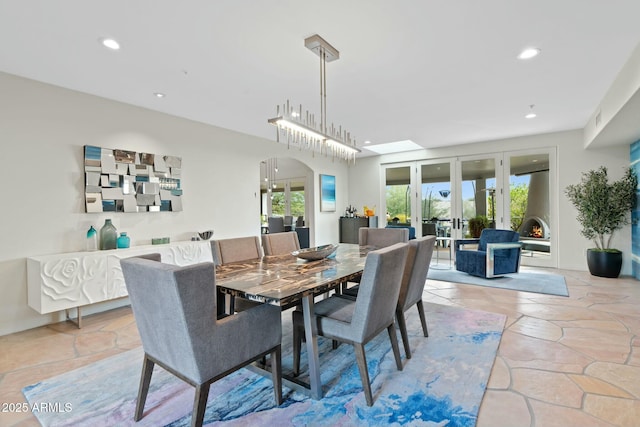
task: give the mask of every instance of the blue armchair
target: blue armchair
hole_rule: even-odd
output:
[[[498,277],[506,274],[519,272],[521,242],[519,244],[519,235],[516,231],[493,229],[484,229],[479,239],[459,239],[454,242],[455,248],[456,270],[464,272],[476,276],[488,278]],[[460,249],[461,245],[478,243],[478,250],[472,250]]]

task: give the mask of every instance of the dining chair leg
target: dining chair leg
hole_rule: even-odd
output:
[[[271,367],[272,375],[272,379],[274,390],[276,405],[282,405],[282,384],[281,380],[282,376],[281,369],[281,346],[278,346],[270,355]]]
[[[397,369],[401,371],[403,370],[403,368],[399,350],[394,324],[392,323],[387,328],[393,351],[396,363]]]
[[[359,343],[353,343],[354,347],[356,356],[357,363],[360,373],[363,389],[365,396],[366,401],[368,406],[373,406],[373,399],[370,384],[367,365],[366,358],[364,350],[364,345]]]
[[[294,324],[293,329],[293,375],[298,377],[300,370],[300,361],[302,341],[302,330]]]
[[[194,407],[192,417],[191,427],[200,427],[203,425],[203,421],[210,387],[210,383],[209,382],[196,386],[196,391],[194,401]]]
[[[429,337],[428,331],[425,314],[424,308],[422,300],[419,300],[416,304],[418,309],[421,322],[423,331],[425,337]]]
[[[134,419],[136,421],[142,420],[146,400],[155,363],[147,357],[145,353],[142,370],[137,401]]]
[[[400,331],[407,360],[411,358],[411,353],[406,323],[403,310],[400,308],[396,308],[396,317]]]

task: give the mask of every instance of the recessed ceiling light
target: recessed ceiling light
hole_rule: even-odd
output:
[[[531,119],[536,117],[537,116],[536,114],[533,110],[535,106],[535,104],[532,104],[528,107],[530,107],[530,113],[529,113],[526,115],[525,116],[526,119]]]
[[[101,43],[106,47],[113,50],[118,50],[120,49],[120,45],[116,40],[109,38],[105,38],[101,40]]]
[[[524,60],[525,59],[530,59],[538,55],[541,51],[539,48],[526,48],[518,55],[518,59]]]
[[[155,91],[154,96],[156,96],[157,98],[161,98],[165,97],[165,94],[164,93],[156,92]]]
[[[370,140],[366,140],[365,142],[364,140],[364,144],[369,144],[372,142]]]

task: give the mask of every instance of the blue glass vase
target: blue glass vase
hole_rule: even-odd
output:
[[[130,246],[130,239],[126,232],[122,232],[118,238],[117,239],[117,248],[120,249],[129,248]]]
[[[100,250],[116,249],[117,230],[113,224],[112,225],[111,219],[106,219],[104,224],[100,231]]]
[[[86,249],[89,251],[95,251],[98,249],[97,240],[97,232],[93,226],[91,226],[87,233]]]

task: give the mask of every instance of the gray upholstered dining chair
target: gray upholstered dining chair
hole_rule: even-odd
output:
[[[212,254],[215,265],[221,265],[236,262],[240,262],[262,258],[263,254],[263,249],[258,236],[243,237],[215,240],[211,240],[211,246]],[[231,300],[229,311],[232,312],[245,310],[260,304],[243,298],[236,297]],[[224,294],[218,293],[217,298],[218,302],[219,316],[225,313],[225,303],[226,299]]]
[[[424,336],[428,338],[428,331],[422,298],[430,263],[436,240],[436,236],[426,236],[409,242],[409,250],[401,284],[399,296],[396,308],[396,318],[400,330],[407,359],[411,358],[411,352],[409,343],[408,334],[404,313],[410,308],[415,305],[418,310]]]
[[[262,234],[262,243],[264,254],[268,256],[273,255],[280,255],[289,254],[292,252],[300,249],[298,234],[294,231],[280,233],[268,234]]]
[[[283,232],[285,231],[284,222],[284,218],[282,217],[269,217],[268,220],[268,225],[269,233],[276,233]]]
[[[213,263],[204,263],[181,267],[139,258],[121,259],[122,271],[144,351],[144,359],[134,419],[138,422],[144,415],[144,408],[155,363],[196,388],[191,426],[202,426],[210,385],[217,380],[270,353],[275,400],[279,406],[282,401],[281,372],[281,313],[278,307],[265,304],[220,320],[216,320],[215,268]]]
[[[404,312],[416,304],[419,314],[424,336],[428,338],[428,329],[422,301],[422,296],[436,240],[436,236],[428,236],[417,239],[408,241],[409,248],[407,258],[402,277],[400,291],[396,308],[396,319],[400,330],[407,359],[411,358],[411,354]],[[342,293],[342,297],[352,299],[356,299],[358,294],[356,286]]]
[[[388,333],[398,370],[403,370],[394,324],[394,312],[400,290],[400,285],[408,250],[408,244],[399,243],[394,245],[371,252],[367,255],[360,285],[359,297],[355,300],[332,296],[315,304],[313,321],[316,325],[318,334],[327,338],[353,345],[367,404],[371,406],[373,401],[364,346],[386,328]],[[299,373],[299,369],[302,335],[304,334],[303,315],[301,311],[293,311],[294,376]]]
[[[217,240],[211,240],[211,247],[214,264],[219,265],[261,258],[263,255],[263,251],[260,240],[258,236],[242,237]]]
[[[409,242],[409,230],[406,228],[377,228],[361,227],[359,230],[359,245],[364,246],[372,246],[379,249],[380,248],[389,246],[401,242]]]
[[[359,230],[359,246],[371,246],[378,249],[398,243],[405,243],[409,241],[409,231],[405,228],[377,228],[361,227]],[[354,297],[357,295],[359,285],[355,285],[349,288],[345,282],[340,290],[342,294]],[[354,278],[351,282],[359,282],[359,278]]]

